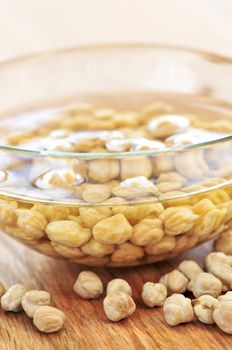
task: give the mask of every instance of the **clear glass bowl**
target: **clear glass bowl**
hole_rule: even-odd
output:
[[[0,153],[0,224],[3,232],[38,251],[51,256],[89,265],[130,266],[155,262],[172,257],[216,236],[230,228],[232,217],[232,137],[229,130],[226,136],[203,142],[158,150],[106,153],[77,153],[36,150],[29,147],[8,146],[1,142]],[[172,47],[149,45],[109,45],[69,49],[16,59],[0,64],[0,135],[2,140],[11,133],[15,141],[22,132],[26,136],[33,132],[37,135],[43,132],[45,126],[52,129],[65,124],[64,115],[59,119],[54,119],[68,104],[79,102],[93,103],[97,106],[121,109],[140,109],[145,105],[155,102],[155,115],[164,112],[158,103],[174,104],[177,112],[199,113],[203,122],[210,122],[211,118],[232,121],[231,91],[232,60],[208,53]],[[58,182],[52,187],[34,187],[34,181],[45,174],[59,171],[60,175],[70,171],[75,173],[74,187]],[[176,172],[185,179],[177,189],[167,176],[170,172]],[[162,173],[169,189],[158,193],[155,184]],[[90,185],[90,191],[83,193],[83,182]],[[77,111],[69,109],[69,116],[75,118]],[[86,115],[83,110],[78,112],[84,119]]]

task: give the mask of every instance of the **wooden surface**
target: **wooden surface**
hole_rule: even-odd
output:
[[[212,249],[209,243],[205,245],[168,262],[136,268],[124,268],[111,269],[100,268],[94,269],[102,278],[105,284],[112,278],[117,277],[126,279],[133,288],[134,297],[137,307],[136,311],[129,319],[116,323],[111,322],[106,319],[102,307],[102,298],[92,301],[81,300],[71,289],[80,269],[77,265],[46,257],[25,247],[2,234],[1,233],[0,246],[0,278],[7,286],[20,281],[30,286],[47,290],[51,293],[54,305],[63,310],[68,318],[63,330],[56,334],[48,335],[40,333],[34,329],[31,321],[23,312],[15,314],[1,312],[0,333],[0,350],[7,350],[93,350],[152,350],[156,349],[169,350],[232,350],[232,337],[224,334],[214,326],[207,326],[196,322],[175,327],[168,326],[163,319],[162,309],[148,309],[143,306],[140,296],[143,283],[147,281],[157,281],[162,274],[171,270],[184,258],[193,258],[202,264],[205,254]]]

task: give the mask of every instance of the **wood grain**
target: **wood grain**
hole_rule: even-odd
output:
[[[176,349],[181,350],[232,350],[232,336],[226,335],[214,326],[207,326],[196,322],[172,328],[165,323],[162,313],[162,309],[146,309],[141,302],[140,295],[143,283],[147,281],[157,281],[162,274],[171,270],[184,258],[193,258],[202,264],[205,254],[211,250],[211,245],[208,243],[189,252],[175,259],[165,262],[152,265],[133,268],[98,268],[94,269],[102,278],[105,284],[114,277],[125,278],[133,287],[134,298],[137,305],[137,311],[128,319],[117,323],[113,323],[107,320],[102,309],[102,298],[92,301],[81,300],[72,290],[72,286],[79,271],[84,268],[76,265],[46,257],[25,247],[2,234],[1,233],[0,246],[1,251],[0,260],[0,279],[8,286],[17,282],[23,282],[30,286],[47,290],[52,294],[54,305],[63,310],[67,317],[65,328],[57,334],[48,335],[40,333],[34,328],[30,319],[22,312],[17,314],[1,312],[0,337],[0,350],[7,350],[85,350],[89,349],[100,350],[151,350],[155,349],[170,350]]]

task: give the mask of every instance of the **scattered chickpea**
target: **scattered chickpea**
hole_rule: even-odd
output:
[[[215,264],[219,264],[232,265],[232,256],[226,254],[222,252],[213,252],[207,255],[205,260],[206,268],[209,269]]]
[[[185,275],[178,270],[176,269],[164,275],[160,278],[159,283],[164,284],[167,288],[168,293],[169,295],[175,293],[184,293],[187,289],[187,287],[189,280],[184,276]]]
[[[165,301],[167,297],[167,290],[166,286],[160,283],[158,283],[146,282],[143,287],[143,290],[141,296],[143,301],[145,305],[151,308],[158,306],[162,306]]]
[[[208,254],[205,260],[205,263],[207,270],[221,280],[227,287],[232,288],[232,256],[226,255],[224,253],[218,252],[213,252],[209,254]]]
[[[222,290],[222,281],[210,273],[202,272],[189,282],[188,286],[188,290],[192,291],[193,295],[197,298],[198,298],[203,295],[210,295],[213,297],[217,297],[221,294]]]
[[[56,308],[49,306],[43,305],[45,306],[41,306],[34,312],[33,322],[37,329],[42,332],[47,333],[51,333],[59,331],[63,326],[65,320],[65,316],[63,312],[60,310]]]
[[[213,310],[213,320],[222,331],[228,334],[232,334],[232,302],[228,301],[219,301],[218,303],[214,305]]]
[[[82,271],[79,275],[75,283],[73,288],[75,292],[83,298],[86,299],[94,299],[99,297],[103,292],[103,284],[101,280],[94,272],[88,271]]]
[[[108,319],[112,321],[118,321],[122,319],[126,318],[133,314],[136,308],[136,306],[131,296],[126,293],[120,291],[116,291],[111,293],[106,296],[103,302],[103,305],[105,313]]]
[[[164,303],[163,308],[164,312],[164,316],[167,323],[172,326],[175,326],[181,323],[185,323],[190,322],[194,319],[194,314],[190,299],[181,294],[174,294],[169,297],[168,297]]]
[[[218,298],[219,301],[231,301],[232,303],[232,291],[229,291],[223,295],[220,295]]]
[[[41,306],[50,304],[51,298],[48,292],[44,291],[35,290],[31,290],[27,292],[23,295],[22,302],[21,301],[22,307],[23,309],[28,316],[28,317],[33,318],[34,315],[37,309]]]
[[[12,286],[11,286],[1,298],[1,306],[4,311],[10,311],[17,312],[22,310],[21,302],[24,295],[27,291],[26,287],[22,284],[16,284]]]
[[[106,293],[107,295],[111,293],[116,291],[120,291],[126,293],[131,296],[132,296],[132,289],[128,282],[127,281],[123,279],[117,278],[112,280],[108,283]]]
[[[192,301],[194,312],[200,322],[207,324],[214,324],[214,321],[212,316],[213,312],[213,311],[212,307],[218,303],[219,301],[215,298],[209,295],[203,295],[199,297],[199,298]]]

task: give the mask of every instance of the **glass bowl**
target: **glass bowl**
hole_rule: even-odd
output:
[[[0,64],[0,225],[3,232],[36,250],[47,255],[87,265],[128,266],[150,263],[173,257],[230,229],[232,217],[232,155],[231,140],[232,92],[231,88],[232,60],[218,55],[187,49],[157,45],[109,45],[68,49],[16,59]],[[227,131],[208,140],[158,149],[123,151],[108,153],[99,150],[80,153],[33,148],[28,140],[31,136],[38,137],[54,129],[67,128],[84,123],[87,129],[104,130],[107,135],[117,127],[104,117],[96,114],[93,120],[89,103],[108,112],[113,108],[119,112],[125,109],[139,110],[142,118],[173,112],[197,114],[203,124],[218,120],[218,131],[225,127]],[[129,116],[126,123],[136,130]],[[23,148],[18,142],[21,137],[25,140]],[[54,142],[62,136],[54,133]],[[47,185],[46,179],[55,180]],[[5,141],[10,138],[10,147]],[[177,185],[176,176],[181,180]]]

